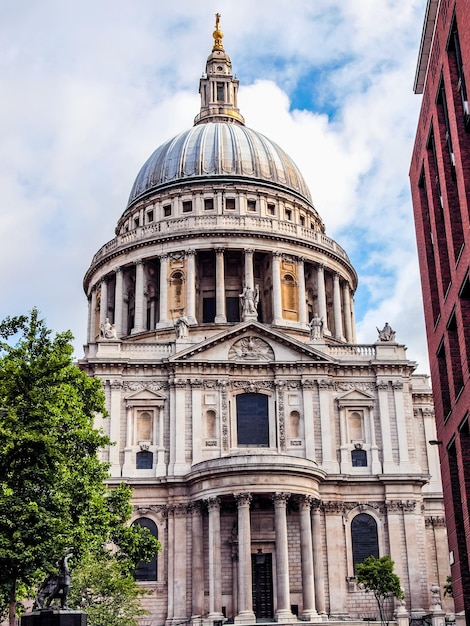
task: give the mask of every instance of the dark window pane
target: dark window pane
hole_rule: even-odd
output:
[[[135,579],[139,581],[144,581],[157,580],[157,555],[148,563],[140,561],[137,565],[135,572]],[[140,518],[134,521],[132,525],[139,525],[147,528],[154,537],[158,538],[158,530],[156,525],[151,519],[145,518]]]
[[[351,529],[353,553],[353,558],[354,568],[358,563],[362,563],[367,557],[372,556],[379,559],[377,524],[373,517],[365,513],[361,513],[352,519]]]
[[[237,425],[238,445],[269,446],[268,402],[268,397],[261,394],[252,393],[242,394],[237,396]]]
[[[355,467],[366,467],[367,465],[367,454],[365,450],[358,449],[358,450],[354,449],[356,450],[352,450],[351,454],[352,460],[352,466]]]
[[[152,469],[153,465],[153,453],[149,451],[141,451],[136,454],[136,469]]]

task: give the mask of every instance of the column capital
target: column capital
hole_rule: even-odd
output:
[[[216,254],[219,255],[223,255],[225,251],[225,248],[219,247],[215,249]]]
[[[244,254],[247,255],[252,255],[254,253],[254,249],[250,248],[245,248],[244,250]]]
[[[138,259],[134,261],[134,265],[137,266],[144,265],[145,263],[143,259]]]
[[[273,251],[272,254],[273,257],[279,259],[283,256],[283,253],[282,253],[278,251]]]
[[[290,493],[286,492],[277,492],[272,495],[272,500],[274,501],[275,505],[281,505],[279,504],[287,505],[287,503],[291,495]]]
[[[310,495],[302,495],[298,497],[298,501],[301,508],[310,511],[311,507],[315,500],[314,496]]]
[[[252,500],[252,494],[248,492],[242,492],[244,493],[239,493],[233,494],[239,508],[245,506],[249,506]]]
[[[188,257],[192,256],[196,256],[197,253],[196,250],[192,249],[188,249],[186,252],[186,256]],[[163,256],[165,255],[160,255]]]
[[[219,511],[220,509],[221,503],[221,499],[218,497],[213,497],[209,498],[205,501],[207,505],[209,511]]]

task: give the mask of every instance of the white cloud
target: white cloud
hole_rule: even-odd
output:
[[[225,45],[241,83],[239,104],[248,124],[277,142],[297,163],[311,188],[314,204],[326,223],[327,230],[349,253],[359,272],[358,310],[367,309],[357,322],[360,341],[375,341],[375,327],[389,321],[409,348],[410,358],[426,362],[420,291],[407,175],[419,101],[411,91],[426,1],[326,0],[320,3],[284,0],[242,0],[222,6],[214,0],[182,0],[176,5],[141,0],[138,5],[124,1],[59,0],[27,1],[5,7],[0,26],[0,88],[5,95],[0,104],[1,261],[2,265],[0,316],[23,312],[37,304],[54,330],[73,329],[79,346],[84,341],[87,316],[81,281],[94,252],[114,235],[114,227],[125,206],[134,178],[147,157],[164,140],[190,127],[199,106],[198,81],[211,47],[214,13],[221,10]],[[298,88],[311,97],[299,111],[290,103],[300,101]],[[321,107],[320,114],[310,107],[315,100]]]

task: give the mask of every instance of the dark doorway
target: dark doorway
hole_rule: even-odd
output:
[[[272,561],[272,554],[259,552],[256,554],[252,554],[252,582],[253,604],[253,609],[257,619],[265,618],[270,619],[274,617],[273,598]]]

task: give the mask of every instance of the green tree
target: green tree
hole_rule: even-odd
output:
[[[141,528],[126,526],[131,511],[129,487],[125,485],[110,491],[104,482],[108,475],[108,465],[99,460],[97,451],[110,442],[101,430],[94,428],[95,413],[105,413],[104,396],[100,380],[91,378],[73,363],[72,335],[69,331],[52,336],[35,308],[30,315],[4,319],[0,327],[0,597],[8,597],[10,625],[14,624],[19,590],[31,591],[45,573],[54,570],[54,563],[71,546],[78,562],[85,553],[103,554],[105,543],[113,542],[123,545],[117,556],[129,570],[132,563],[151,558],[158,549],[158,542]]]
[[[378,605],[381,623],[387,625],[390,618],[387,613],[387,599],[392,598],[402,599],[404,597],[400,584],[400,579],[393,571],[394,563],[390,557],[387,555],[377,559],[371,555],[361,563],[356,565],[356,577],[359,584],[364,588],[366,592],[373,592]]]
[[[88,626],[137,626],[138,618],[148,613],[141,607],[141,598],[147,592],[140,588],[130,572],[123,570],[123,564],[115,555],[109,554],[93,555],[87,554],[73,570],[72,583],[69,596],[69,605],[79,609],[84,610],[87,614],[87,620]]]

